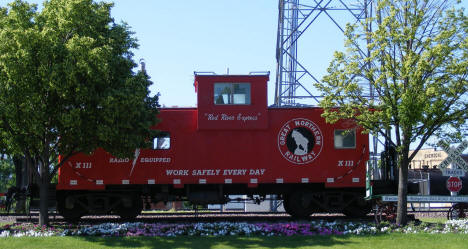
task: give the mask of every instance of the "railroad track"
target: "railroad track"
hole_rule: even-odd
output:
[[[235,212],[229,211],[225,212],[213,211],[190,211],[186,212],[144,212],[130,222],[157,223],[184,223],[207,222],[290,222],[297,221],[288,214],[284,212]],[[375,217],[372,213],[363,218],[350,218],[338,213],[334,214],[318,213],[311,216],[308,220],[321,220],[332,221],[336,220],[349,221],[374,221]],[[39,212],[32,212],[28,215],[22,214],[0,214],[0,221],[20,222],[29,222],[38,223]],[[120,223],[125,222],[117,216],[111,215],[103,215],[101,216],[84,216],[80,221],[81,224],[97,224],[110,222],[115,223]],[[446,212],[430,212],[426,211],[422,212],[410,212],[408,214],[415,218],[428,217],[446,217]],[[62,216],[52,212],[49,217],[52,224],[66,223]]]
[[[186,223],[205,222],[286,222],[297,221],[288,214],[284,212],[205,212],[172,212],[150,213],[143,213],[131,222],[156,223],[178,223],[182,222]],[[321,213],[312,215],[308,220],[326,220],[330,221],[335,220],[345,220],[350,221],[354,220],[358,221],[368,220],[370,221],[374,219],[373,214],[361,219],[350,218],[340,214],[325,214]],[[118,216],[108,215],[101,216],[83,216],[79,223],[90,224],[96,224],[110,222],[120,223],[123,222]],[[23,214],[16,214],[12,216],[2,216],[5,217],[13,218],[18,222],[37,222],[39,216],[37,212],[34,212],[27,216]],[[63,223],[65,222],[62,216],[53,213],[49,215],[51,223]]]

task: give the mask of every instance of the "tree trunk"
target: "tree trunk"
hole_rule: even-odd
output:
[[[40,195],[40,204],[39,225],[41,226],[48,226],[49,224],[48,214],[49,186],[49,176],[48,165],[41,164],[40,167],[41,173],[39,181]]]
[[[24,173],[25,169],[24,160],[23,158],[18,156],[14,156],[13,159],[14,164],[15,168],[16,180],[16,187],[20,192],[21,193],[17,193],[16,200],[16,205],[15,212],[18,213],[25,213],[26,211],[26,197],[23,191],[25,186],[27,183],[24,182]]]
[[[22,213],[22,214],[26,213],[26,199],[24,194],[20,194],[22,195],[19,195],[17,200],[16,203],[15,212],[18,213]]]
[[[408,150],[404,149],[402,154],[400,154],[400,161],[398,187],[398,195],[397,212],[396,225],[407,225],[407,199],[408,165]]]

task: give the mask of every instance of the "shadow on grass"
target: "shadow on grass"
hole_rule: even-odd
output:
[[[118,238],[114,237],[81,237],[85,240],[94,244],[107,247],[134,248],[198,248],[203,249],[215,247],[238,248],[295,248],[307,246],[321,246],[326,247],[338,245],[346,246],[354,243],[346,239],[349,236],[293,236],[289,237],[283,236],[268,237],[258,236],[254,237],[234,236],[212,237],[179,236],[177,237],[123,237]]]

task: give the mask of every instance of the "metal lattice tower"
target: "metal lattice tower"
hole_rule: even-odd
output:
[[[318,91],[314,88],[314,83],[318,83],[319,79],[308,70],[305,63],[300,63],[299,55],[310,55],[310,51],[299,51],[299,42],[306,31],[313,32],[310,27],[320,17],[325,17],[327,21],[331,21],[343,34],[344,32],[346,23],[354,23],[362,21],[369,17],[372,17],[373,9],[373,0],[279,0],[279,8],[278,23],[276,55],[277,61],[277,70],[274,105],[278,107],[285,106],[313,106],[318,104],[321,97]],[[382,144],[376,134],[371,135],[372,144],[370,148],[371,158],[370,163],[377,165],[377,155],[378,143]],[[369,98],[375,98],[374,90],[369,82],[362,82],[361,86],[366,91]],[[361,56],[365,57],[369,56],[365,49],[366,40],[358,43],[362,45],[360,51]],[[338,49],[329,47],[326,49],[336,50]],[[316,34],[314,35],[323,36],[327,34]],[[322,63],[329,63],[327,60]],[[346,22],[342,23],[345,18]]]
[[[305,104],[298,101],[301,100],[307,100],[307,105],[316,105],[321,97],[312,84],[319,82],[319,78],[313,75],[300,60],[299,55],[305,53],[305,51],[299,51],[299,42],[303,35],[318,18],[322,16],[333,22],[340,31],[344,33],[345,23],[341,23],[337,20],[347,14],[347,19],[351,22],[358,22],[372,15],[372,0],[279,0],[279,9],[278,24],[276,56],[277,60],[277,69],[274,106],[295,106]],[[372,89],[369,89],[371,97],[373,96]],[[321,36],[325,34],[316,34]],[[326,61],[322,63],[330,63]],[[334,50],[334,48],[328,48]]]

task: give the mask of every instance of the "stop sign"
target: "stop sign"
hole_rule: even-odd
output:
[[[462,186],[462,182],[459,177],[449,177],[446,184],[448,190],[452,192],[459,192],[461,190]]]

